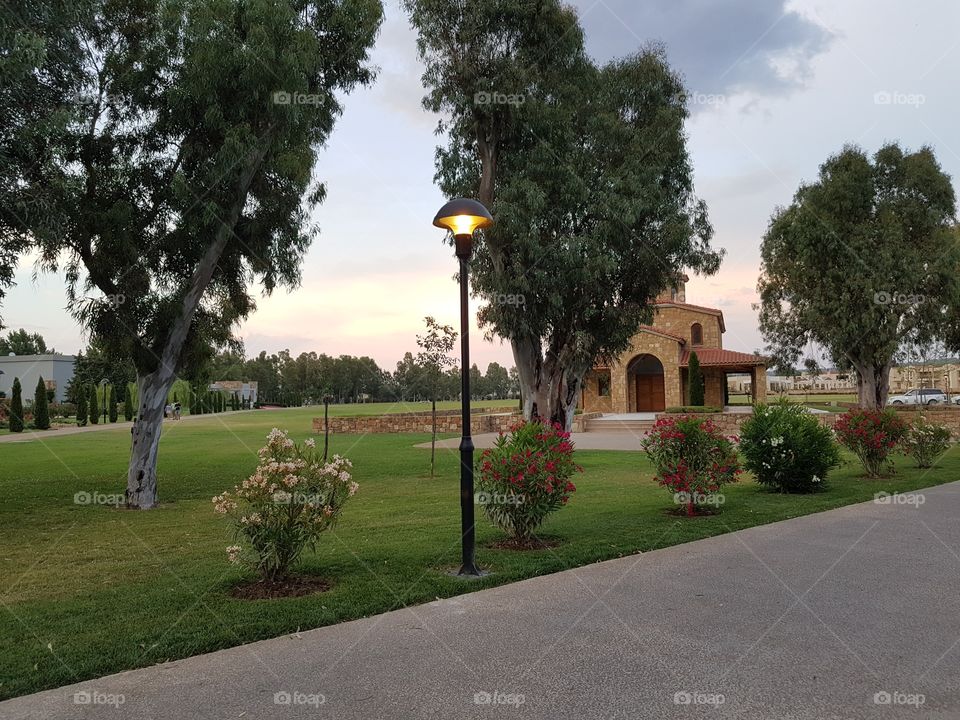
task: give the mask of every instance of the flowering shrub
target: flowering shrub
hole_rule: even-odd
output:
[[[484,450],[480,459],[479,492],[477,498],[487,516],[497,527],[511,534],[517,542],[526,542],[549,514],[565,505],[576,488],[571,480],[574,473],[583,471],[573,460],[574,447],[560,425],[550,426],[537,421],[516,424],[508,435],[500,434],[493,449]]]
[[[687,516],[695,516],[704,505],[719,505],[723,497],[715,495],[725,483],[734,482],[742,471],[731,439],[723,436],[712,420],[693,416],[659,418],[641,445],[656,468],[659,484],[670,489],[674,494],[675,500],[685,505]]]
[[[889,456],[906,437],[908,429],[907,424],[892,410],[875,410],[853,409],[839,416],[834,426],[835,434],[842,445],[856,454],[861,461],[869,477],[881,477],[886,469],[888,473],[893,471],[893,464]]]
[[[949,448],[951,435],[950,430],[945,426],[927,421],[924,416],[920,415],[910,428],[908,433],[902,444],[904,451],[913,457],[919,468],[932,468],[937,459]]]
[[[359,485],[351,479],[349,459],[337,456],[325,464],[315,449],[315,441],[309,438],[301,447],[294,443],[285,431],[274,428],[269,435],[267,444],[259,450],[259,464],[254,474],[230,491],[213,498],[215,512],[228,516],[233,521],[237,539],[249,546],[249,552],[240,543],[227,548],[228,559],[235,564],[246,564],[267,580],[283,579],[306,547],[313,549],[321,533],[335,524],[348,498],[354,495]]]
[[[824,426],[803,406],[782,400],[775,405],[755,405],[753,416],[742,425],[739,449],[744,458],[744,464],[760,484],[782,492],[810,492],[820,488],[829,471],[840,464],[840,454],[830,429]]]

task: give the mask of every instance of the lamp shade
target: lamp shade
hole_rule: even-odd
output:
[[[466,198],[457,198],[446,203],[438,212],[433,221],[434,226],[450,230],[454,236],[472,236],[476,229],[490,227],[493,223],[493,219],[486,207],[478,201]]]

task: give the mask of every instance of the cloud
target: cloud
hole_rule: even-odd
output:
[[[747,92],[764,95],[783,94],[804,85],[810,77],[812,60],[827,49],[834,37],[829,30],[787,6],[787,0],[721,0],[706,2],[699,0],[672,0],[661,2],[629,0],[573,0],[586,32],[588,50],[600,61],[633,53],[648,41],[662,41],[666,46],[671,63],[685,76],[689,90],[698,93],[730,94]]]

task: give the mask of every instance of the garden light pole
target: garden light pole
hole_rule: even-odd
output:
[[[468,288],[468,274],[475,230],[492,226],[493,222],[490,212],[480,203],[472,199],[460,198],[446,203],[439,211],[433,221],[434,226],[448,230],[453,234],[456,256],[459,261],[460,303],[461,323],[461,393],[462,433],[460,445],[460,491],[462,542],[462,564],[458,574],[468,576],[482,575],[475,562],[474,462],[474,447],[471,431],[470,386]]]

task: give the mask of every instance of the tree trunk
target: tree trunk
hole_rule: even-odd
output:
[[[530,420],[542,417],[549,417],[548,396],[544,382],[542,351],[538,344],[528,339],[512,339],[511,344],[519,379],[521,392],[522,412],[525,419]]]
[[[156,462],[163,421],[163,409],[180,365],[182,353],[198,306],[210,282],[227,243],[232,236],[246,201],[250,186],[266,152],[266,146],[253,152],[234,186],[235,194],[230,207],[184,289],[179,313],[173,320],[155,370],[138,377],[139,390],[138,403],[140,410],[133,432],[130,463],[128,469],[126,496],[127,507],[134,509],[148,509],[156,506],[157,490]]]
[[[852,361],[857,372],[858,384],[858,403],[860,407],[867,409],[883,409],[886,405],[889,392],[889,376],[892,360],[879,364],[872,362]]]
[[[163,412],[168,394],[176,378],[174,374],[158,371],[138,378],[138,413],[132,429],[131,455],[128,470],[127,487],[125,497],[127,507],[133,509],[151,509],[157,504],[157,477],[156,470],[158,450],[163,424]]]

